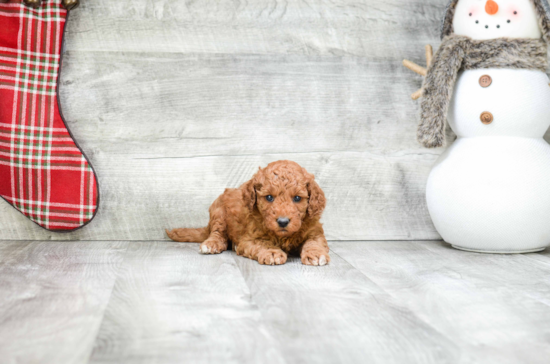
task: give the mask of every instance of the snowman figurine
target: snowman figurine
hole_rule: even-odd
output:
[[[427,182],[427,205],[434,224],[443,239],[457,249],[491,253],[521,253],[541,251],[550,245],[550,146],[543,138],[550,125],[550,87],[547,75],[547,43],[550,38],[549,6],[545,0],[451,0],[442,27],[442,45],[434,57],[428,48],[428,70],[404,60],[405,66],[426,76],[422,89],[412,95],[414,99],[422,97],[418,139],[425,147],[445,146],[445,125],[447,120],[458,139],[440,157],[433,168]]]

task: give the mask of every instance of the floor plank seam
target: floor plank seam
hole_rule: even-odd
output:
[[[229,251],[232,256],[240,275],[249,291],[249,296],[250,300],[249,301],[251,305],[256,308],[261,319],[261,322],[265,327],[267,329],[270,336],[277,344],[278,349],[281,354],[283,353],[282,344],[278,338],[274,336],[270,326],[266,323],[268,322],[265,317],[260,307],[255,301],[252,292],[251,287],[248,283],[236,259],[249,259],[237,255],[234,251]],[[284,364],[289,363],[284,357],[280,357],[282,358]]]
[[[105,319],[105,315],[115,288],[117,283],[120,276],[120,269],[125,261],[126,260],[129,248],[129,244],[127,244],[122,258],[116,268],[115,277],[107,299],[106,299],[104,308],[103,310],[101,319],[97,327],[95,336],[88,359],[85,363],[91,363],[94,352],[101,328]]]
[[[412,308],[408,305],[404,304],[404,301],[401,300],[396,296],[384,289],[376,281],[372,279],[354,265],[340,255],[331,248],[330,251],[336,255],[348,264],[354,269],[367,279],[374,285],[380,289],[383,292],[394,300],[397,307],[398,306],[407,309],[417,320],[425,324],[425,325],[449,340],[449,341],[453,341],[452,337],[451,337],[438,329],[431,324],[420,317],[418,315],[417,311]]]

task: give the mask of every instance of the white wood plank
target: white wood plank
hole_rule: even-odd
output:
[[[328,203],[323,219],[328,239],[359,239],[363,236],[382,239],[438,238],[427,211],[424,198],[424,186],[433,158],[426,157],[419,161],[417,156],[393,157],[351,152],[336,154],[319,153],[303,154],[277,154],[273,155],[161,159],[134,159],[130,156],[106,156],[107,161],[97,163],[102,194],[102,206],[98,215],[90,226],[71,234],[55,234],[41,230],[6,204],[0,204],[0,210],[5,218],[0,221],[1,238],[17,238],[30,236],[34,239],[111,239],[116,236],[122,239],[143,240],[165,239],[164,228],[207,226],[209,205],[228,187],[235,187],[248,180],[260,165],[264,166],[269,162],[281,159],[295,160],[317,176],[318,181],[327,195]]]
[[[122,53],[73,51],[66,54],[61,89],[64,111],[77,138],[90,150],[109,148],[113,143],[124,143],[125,149],[116,148],[117,154],[133,153],[138,157],[180,157],[234,155],[252,155],[283,152],[307,153],[312,152],[367,151],[381,155],[414,153],[433,155],[438,151],[421,148],[415,139],[418,104],[408,98],[411,92],[422,80],[403,67],[399,59],[381,60],[367,60],[357,57],[344,57],[288,55],[227,55]]]
[[[72,13],[73,21],[69,26],[70,35],[76,34],[82,40],[77,44],[68,44],[68,49],[73,50],[77,45],[80,49],[98,51],[193,53],[291,54],[370,55],[381,58],[392,58],[404,50],[422,52],[413,43],[436,42],[439,38],[439,24],[444,12],[446,2],[438,0],[316,0],[298,1],[276,0],[254,0],[243,2],[236,2],[229,0],[200,0],[196,1],[158,0],[151,2],[120,0],[116,1],[94,0],[87,3],[82,2],[82,7]]]
[[[112,294],[90,363],[277,363],[281,363],[281,354],[275,342],[263,324],[261,315],[250,297],[250,293],[230,253],[214,256],[203,256],[198,253],[198,244],[181,244],[170,242],[139,242],[131,243]]]
[[[511,363],[546,363],[550,353],[550,282],[547,278],[550,271],[550,265],[533,260],[531,255],[487,255],[458,251],[443,243],[437,242],[372,242],[366,243],[336,242],[331,244],[332,251],[344,258],[383,289],[425,321],[451,340],[459,347],[460,363]]]
[[[281,345],[286,363],[457,363],[460,357],[456,345],[445,336],[420,319],[401,302],[394,299],[356,269],[337,255],[332,254],[330,265],[322,267],[308,267],[301,264],[299,258],[293,257],[283,266],[262,266],[252,260],[235,256],[236,261],[250,287],[252,298],[257,304],[270,330]]]
[[[127,243],[121,242],[27,242],[0,242],[0,362],[7,364],[29,363],[87,363],[115,280],[116,270],[122,259]]]

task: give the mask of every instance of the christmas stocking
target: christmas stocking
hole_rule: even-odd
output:
[[[58,77],[60,69],[62,43],[65,25],[68,16],[67,5],[75,0],[0,0],[0,196],[18,210],[41,227],[53,231],[71,231],[84,226],[92,220],[98,208],[99,194],[96,176],[86,157],[73,139],[60,112],[58,101]]]

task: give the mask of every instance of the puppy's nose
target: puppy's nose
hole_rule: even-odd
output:
[[[277,222],[280,227],[283,228],[287,227],[290,221],[288,218],[284,217],[281,217],[277,219]]]

